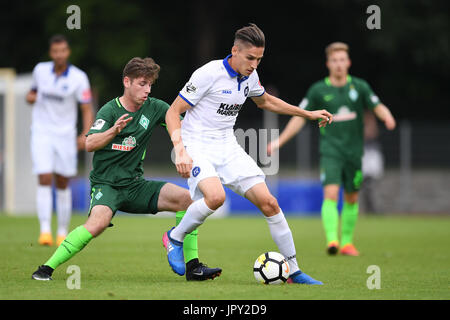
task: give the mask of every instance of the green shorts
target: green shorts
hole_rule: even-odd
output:
[[[320,178],[323,186],[333,184],[343,185],[345,192],[349,193],[359,191],[360,189],[363,178],[361,169],[362,167],[362,158],[345,159],[328,156],[320,156]]]
[[[167,183],[162,181],[146,180],[142,178],[125,187],[115,187],[105,184],[91,184],[91,199],[89,211],[89,215],[94,206],[99,205],[108,206],[112,211],[114,215],[117,210],[123,211],[129,213],[135,213],[154,214],[158,212],[158,201],[160,190]]]

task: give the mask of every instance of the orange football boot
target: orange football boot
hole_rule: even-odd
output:
[[[45,232],[40,234],[39,239],[38,241],[40,245],[45,245],[49,246],[53,245],[53,241],[52,234],[48,232]]]
[[[342,255],[355,256],[359,256],[359,252],[358,251],[353,244],[346,244],[340,251],[340,252]]]

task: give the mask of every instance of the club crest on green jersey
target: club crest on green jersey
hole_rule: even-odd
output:
[[[145,129],[147,129],[150,122],[144,115],[141,115],[141,117],[139,121],[139,124]]]
[[[358,93],[355,89],[353,85],[350,86],[349,96],[352,101],[356,101],[359,95],[358,94]]]

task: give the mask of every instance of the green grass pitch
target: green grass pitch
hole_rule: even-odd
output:
[[[10,217],[0,214],[0,299],[151,299],[224,300],[247,299],[264,300],[347,299],[450,299],[450,217],[373,217],[361,216],[358,222],[354,241],[361,253],[361,257],[326,256],[324,238],[320,219],[287,216],[296,244],[298,261],[305,272],[324,282],[324,286],[285,285],[268,286],[257,283],[252,272],[253,263],[260,254],[267,251],[278,251],[270,236],[265,219],[261,217],[233,217],[222,219],[209,219],[199,230],[200,260],[213,267],[220,266],[224,271],[218,279],[201,282],[189,282],[172,272],[168,264],[161,242],[162,233],[174,224],[175,219],[147,217],[132,215],[118,215],[113,219],[114,227],[108,229],[71,260],[59,267],[53,274],[53,281],[43,282],[31,280],[31,273],[54,252],[55,247],[44,247],[37,245],[38,231],[37,217]],[[69,276],[66,269],[71,265],[78,265],[81,271],[81,289],[68,289],[66,282]],[[371,274],[366,272],[370,265],[378,265],[380,272],[380,289],[369,289],[366,284]],[[71,229],[85,222],[85,215],[74,215],[71,222]]]

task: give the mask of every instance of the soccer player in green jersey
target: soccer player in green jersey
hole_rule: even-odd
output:
[[[358,192],[363,178],[361,172],[363,149],[363,117],[364,109],[369,109],[373,111],[379,120],[383,122],[388,130],[393,130],[396,125],[395,120],[388,108],[383,104],[379,100],[365,80],[349,75],[348,70],[351,64],[348,45],[341,42],[335,42],[326,47],[326,65],[329,70],[329,76],[313,84],[300,104],[300,108],[308,110],[325,109],[333,114],[333,124],[326,127],[320,128],[320,176],[324,191],[324,199],[321,210],[322,220],[326,236],[328,254],[335,255],[340,250],[340,254],[355,256],[360,255],[353,243],[353,236],[358,214]],[[278,139],[271,142],[268,147],[269,154],[282,146],[302,129],[305,123],[304,117],[292,117]],[[341,243],[338,237],[338,227],[339,221],[337,205],[339,190],[342,184],[344,188],[344,202],[341,214]]]
[[[106,103],[99,111],[93,125],[87,134],[86,151],[94,152],[93,169],[90,174],[90,179],[92,192],[88,218],[85,224],[76,228],[68,235],[48,261],[32,274],[32,280],[50,280],[54,269],[71,258],[81,250],[95,237],[99,236],[109,225],[117,210],[132,213],[156,213],[162,211],[170,211],[177,212],[177,221],[181,220],[187,208],[192,202],[188,190],[173,184],[161,181],[147,180],[143,178],[143,162],[149,140],[154,129],[162,124],[165,125],[165,118],[169,105],[163,101],[149,96],[152,84],[158,77],[160,67],[150,58],[132,58],[125,67],[123,73],[124,94]],[[186,236],[190,239],[185,250],[186,280],[201,280],[212,279],[221,273],[221,268],[210,268],[198,261],[197,238],[197,230]]]

